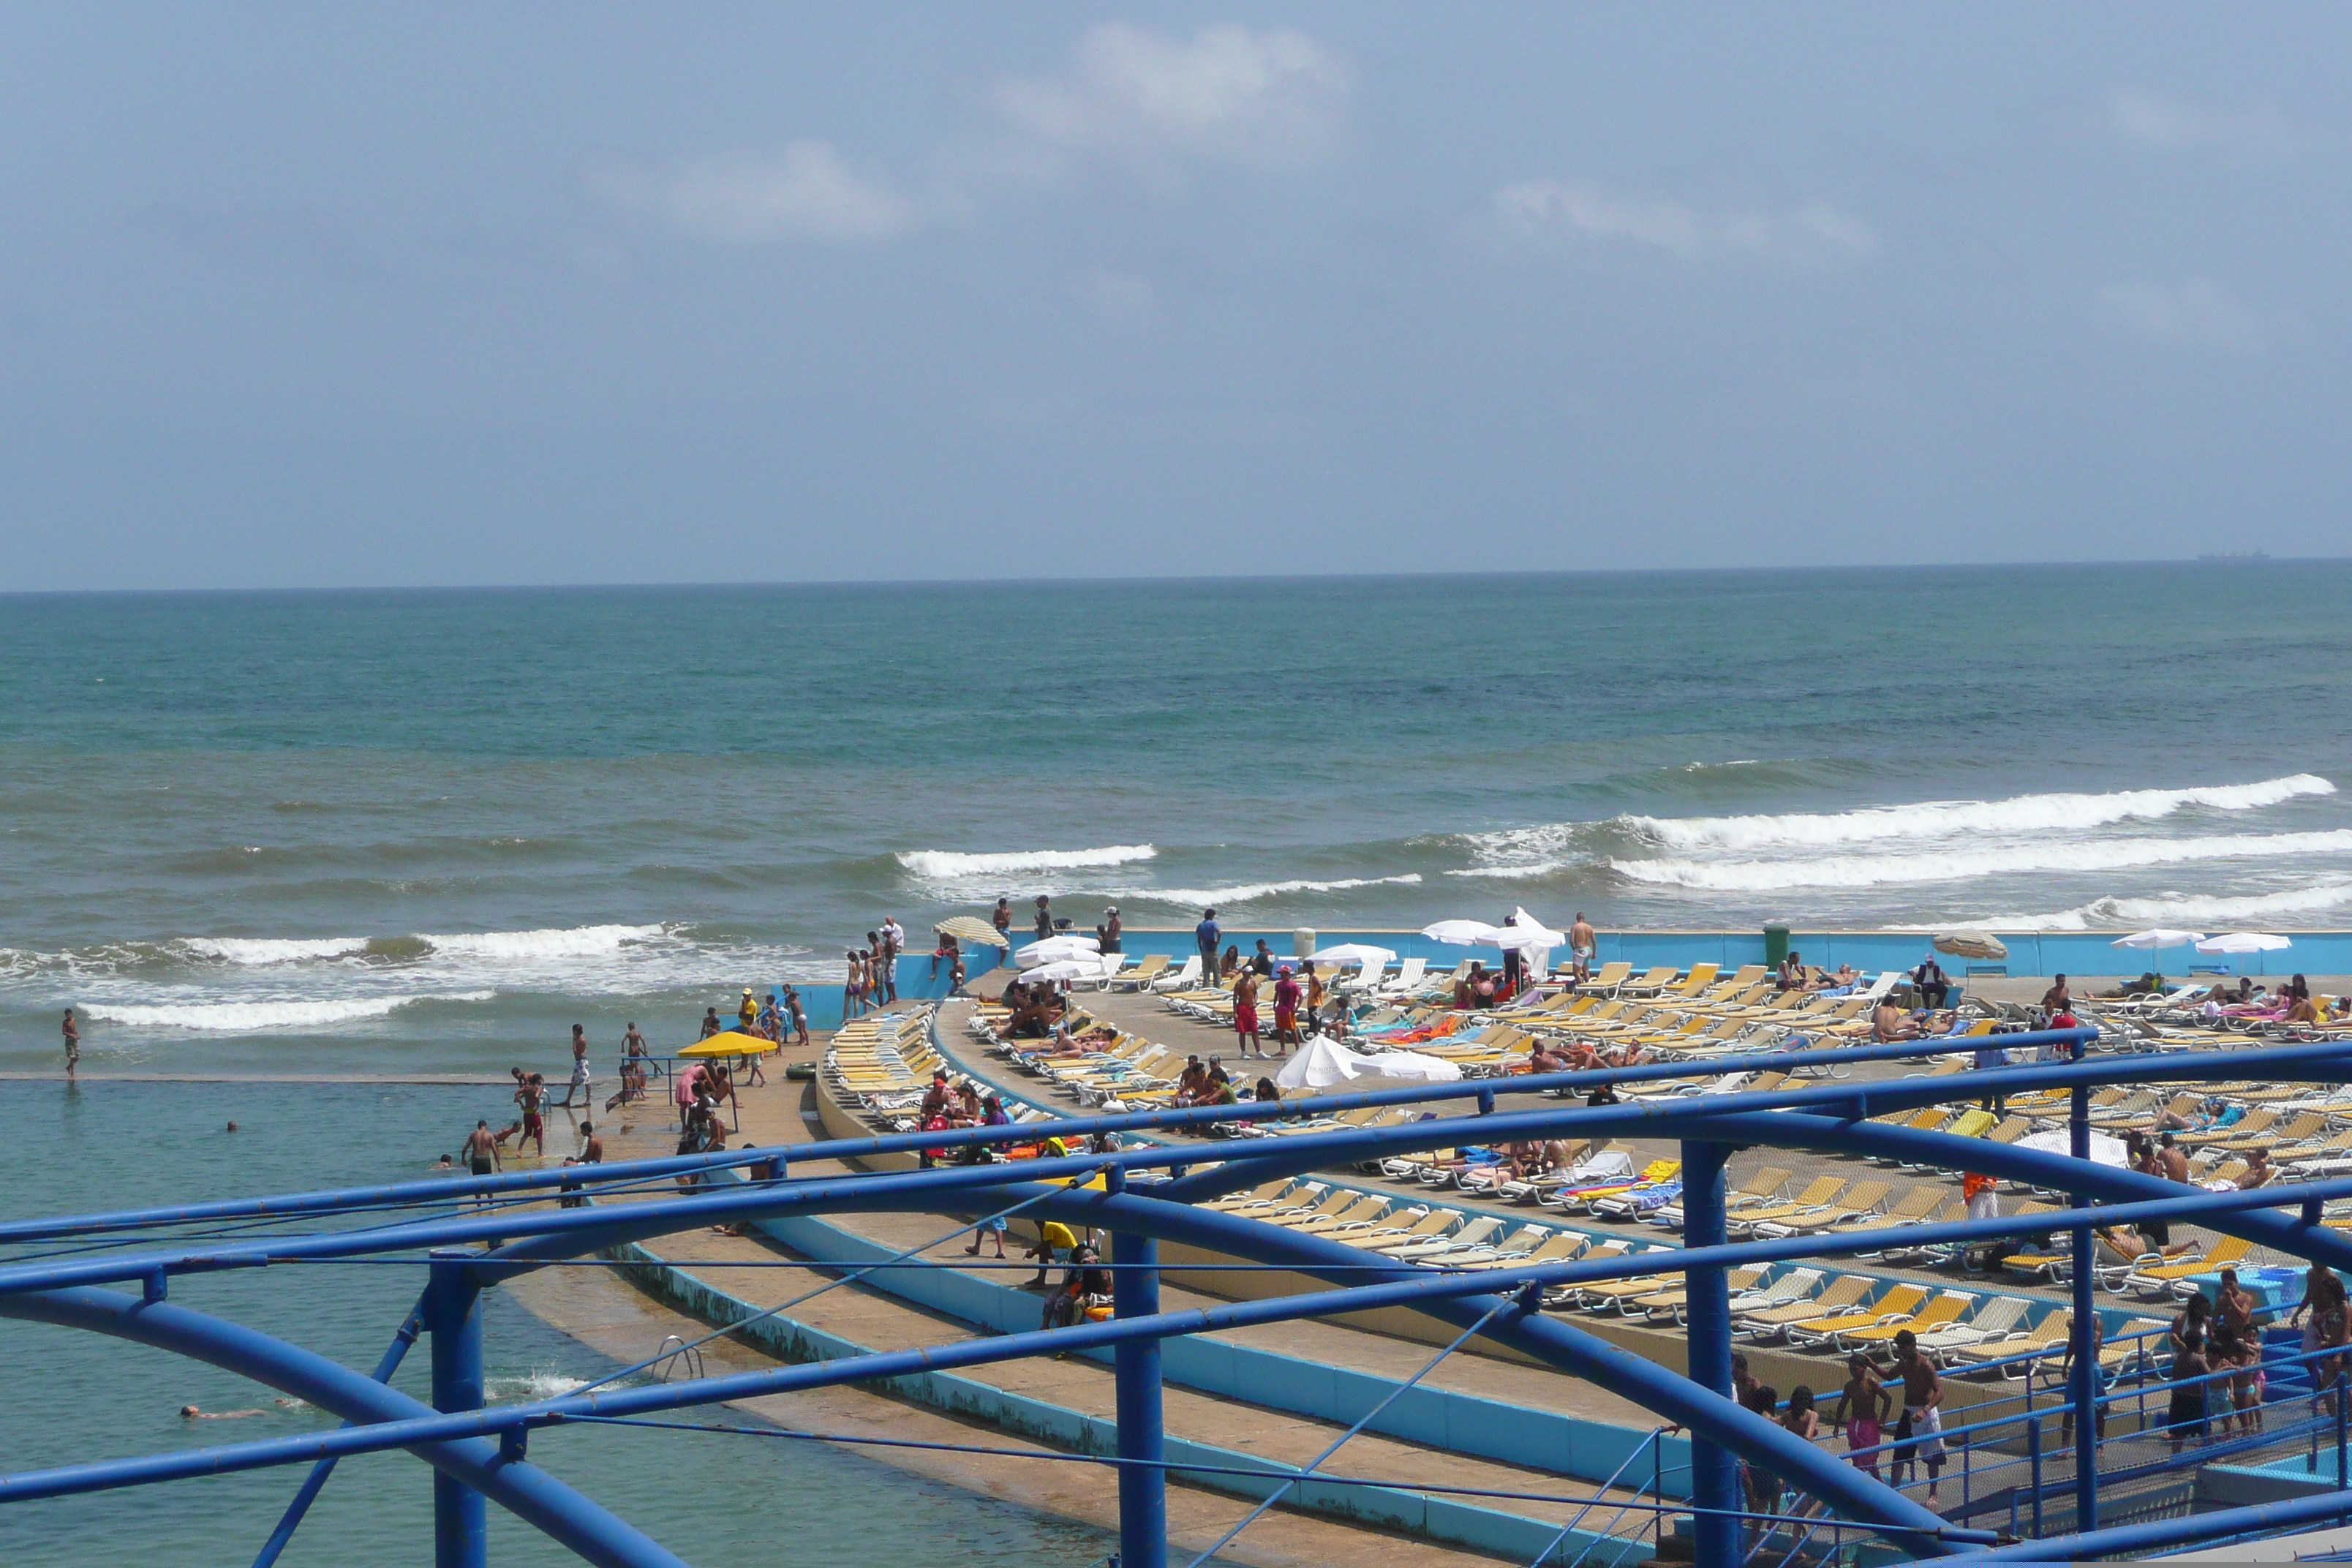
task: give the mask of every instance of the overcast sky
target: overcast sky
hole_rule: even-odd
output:
[[[1272,5],[1242,10],[920,5],[7,5],[0,18],[0,586],[20,588],[627,582],[2185,557],[2204,551],[2343,553],[2352,416],[2352,7]]]

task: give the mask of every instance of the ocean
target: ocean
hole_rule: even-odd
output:
[[[0,1069],[54,1068],[61,1009],[83,1010],[87,1070],[402,1073],[554,1064],[575,1020],[608,1052],[634,1020],[659,1045],[688,1038],[703,1005],[782,977],[822,984],[887,914],[909,927],[1045,891],[1084,928],[1116,903],[1129,927],[1187,927],[1213,901],[1232,927],[1398,928],[1520,906],[1558,926],[1583,910],[1606,929],[1990,922],[2024,930],[2332,927],[2352,916],[2352,620],[2339,614],[2352,563],[2264,563],[830,587],[20,596],[0,600]]]

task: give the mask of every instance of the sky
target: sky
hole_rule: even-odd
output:
[[[2164,559],[2213,552],[2345,553],[2352,369],[2352,7],[2048,5],[1014,6],[613,5],[0,5],[0,587],[25,590],[1187,575]]]

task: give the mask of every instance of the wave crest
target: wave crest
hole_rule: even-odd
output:
[[[897,853],[895,858],[906,869],[920,877],[941,880],[1028,871],[1115,866],[1157,858],[1156,847],[1149,843],[1069,850],[1043,850],[994,853],[967,853],[930,850]]]
[[[86,1003],[83,1009],[92,1018],[135,1027],[173,1028],[201,1032],[252,1032],[287,1028],[313,1028],[383,1017],[409,1005],[428,1003],[471,1003],[493,1000],[496,994],[488,990],[435,994],[415,994],[330,1000],[283,999],[129,1005],[105,1002]]]
[[[2224,812],[2257,809],[2300,796],[2335,794],[2337,786],[2324,777],[2306,773],[2243,784],[2091,794],[2040,794],[1993,801],[1942,801],[1866,808],[1843,813],[1687,818],[1627,816],[1616,822],[1664,847],[1688,850],[1712,848],[1741,850],[1780,847],[1822,847],[1895,838],[2082,830],[2129,820],[2154,820],[2198,805]]]
[[[2010,873],[2114,869],[2205,860],[2352,852],[2352,828],[2326,832],[2171,839],[2137,839],[2074,844],[2029,844],[2008,847],[1787,861],[1709,862],[1679,858],[1647,860],[1610,859],[1608,869],[1631,882],[1720,891],[1755,891],[1811,887],[1866,888],[1895,883],[1945,881]]]
[[[1341,891],[1379,885],[1414,885],[1423,880],[1419,873],[1408,873],[1386,877],[1320,880],[1304,879],[1242,885],[1221,889],[1138,889],[1118,895],[1134,900],[1203,906],[1245,903],[1290,893]]]

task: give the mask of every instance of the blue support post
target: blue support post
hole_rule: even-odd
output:
[[[2074,1417],[2076,1532],[2097,1530],[2097,1447],[2095,1405],[2098,1383],[2096,1342],[2093,1336],[2095,1276],[2095,1240],[2093,1229],[2085,1226],[2072,1230],[2072,1372],[2069,1393]],[[2080,1168],[2090,1166],[2089,1085],[2076,1085],[2070,1093],[2070,1153]],[[2070,1205],[2085,1208],[2092,1199],[2078,1192],[2070,1194]],[[2084,1054],[2084,1041],[2075,1040],[2071,1054],[2079,1062]]]
[[[480,1409],[485,1402],[479,1289],[471,1276],[472,1253],[436,1253],[431,1259],[423,1312],[426,1331],[431,1333],[431,1394],[434,1408],[445,1413]],[[434,1476],[436,1568],[488,1568],[486,1500],[481,1493],[438,1469]]]
[[[1119,1466],[1120,1568],[1167,1568],[1166,1472],[1158,1466],[1165,1457],[1160,1342],[1155,1339],[1121,1342],[1114,1350],[1117,1447],[1119,1458],[1141,1462]],[[1160,1311],[1157,1240],[1120,1230],[1112,1236],[1114,1316],[1120,1319],[1157,1315]],[[1113,1170],[1106,1185],[1123,1190],[1123,1172]]]
[[[1690,1437],[1696,1568],[1736,1568],[1740,1557],[1740,1499],[1738,1459],[1728,1449],[1694,1431]],[[1689,1379],[1703,1389],[1728,1397],[1732,1393],[1731,1333],[1727,1269],[1719,1264],[1689,1268],[1686,1276],[1686,1319]],[[1690,1247],[1719,1247],[1726,1242],[1725,1172],[1729,1148],[1722,1143],[1685,1141],[1681,1145],[1685,1245]]]

